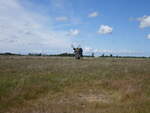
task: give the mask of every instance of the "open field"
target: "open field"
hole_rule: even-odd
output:
[[[81,60],[74,60],[73,58],[51,57],[8,56],[0,56],[0,113],[150,113],[150,59],[142,59],[106,58],[88,58]]]

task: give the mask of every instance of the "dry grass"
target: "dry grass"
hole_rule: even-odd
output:
[[[92,59],[74,60],[73,58],[51,57],[38,57],[16,56],[0,56],[0,113],[150,113],[150,59],[132,59],[98,58]]]

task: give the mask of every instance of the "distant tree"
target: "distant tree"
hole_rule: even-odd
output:
[[[17,56],[21,56],[21,54],[11,53],[12,52],[7,52],[5,53],[0,53],[0,55],[7,55],[5,56],[10,55]]]
[[[42,54],[40,53],[30,53],[27,55],[32,56],[42,56]]]
[[[94,51],[91,56],[94,57]]]
[[[110,57],[113,57],[112,53],[111,55],[110,53]]]
[[[5,52],[7,53],[4,53],[4,55],[13,55],[13,54],[9,52]]]
[[[101,57],[105,57],[104,52],[101,56]]]
[[[117,58],[119,58],[119,56],[114,56]]]
[[[55,56],[66,56],[73,57],[74,55],[75,54],[67,53],[61,53],[63,54],[59,54]]]

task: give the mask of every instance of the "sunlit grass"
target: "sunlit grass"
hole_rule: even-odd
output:
[[[76,60],[72,58],[52,57],[38,57],[16,56],[0,56],[0,112],[3,113],[7,112],[8,113],[149,113],[150,111],[150,59],[134,59],[96,58],[90,59]]]

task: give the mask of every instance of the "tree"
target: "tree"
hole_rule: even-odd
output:
[[[91,56],[94,57],[94,51]]]
[[[101,56],[101,57],[105,57],[104,52]]]
[[[113,57],[112,53],[111,55],[110,53],[110,57]]]

